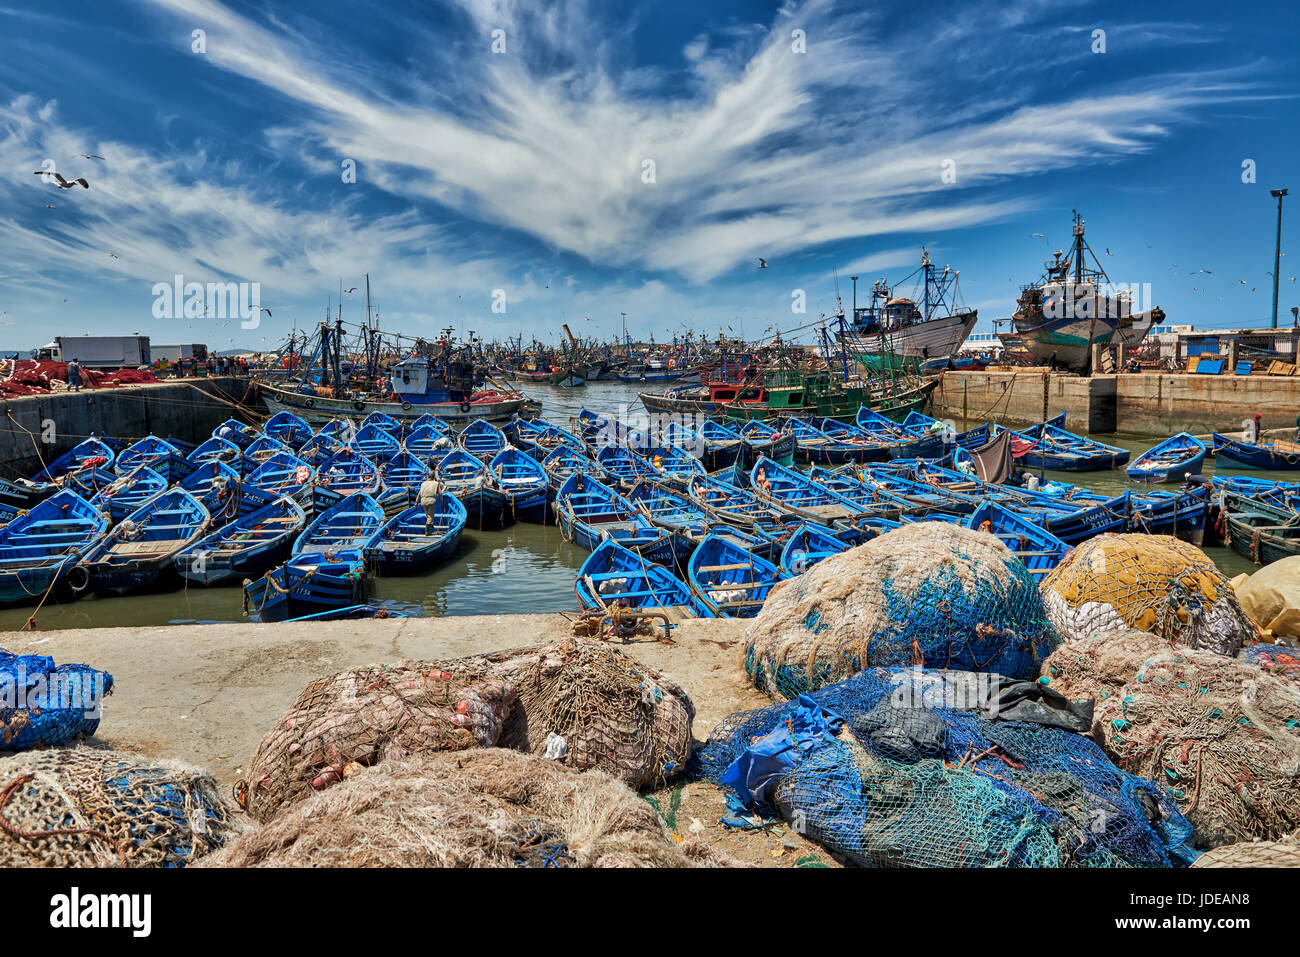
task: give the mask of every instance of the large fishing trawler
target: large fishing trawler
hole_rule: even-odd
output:
[[[1078,212],[1074,212],[1073,243],[1068,253],[1056,251],[1053,259],[1045,262],[1045,273],[1038,283],[1023,287],[1012,319],[998,321],[1014,323],[1015,332],[998,334],[1009,355],[1077,372],[1090,372],[1093,345],[1119,343],[1129,348],[1139,345],[1153,325],[1163,321],[1165,314],[1159,307],[1133,314],[1132,289],[1114,286],[1085,238],[1085,224]]]
[[[923,250],[921,266],[902,282],[919,277],[915,298],[896,295],[898,287],[891,287],[884,278],[874,281],[870,302],[861,308],[855,304],[852,322],[840,322],[840,335],[846,350],[860,358],[874,356],[878,353],[890,354],[912,360],[922,368],[943,368],[969,335],[978,320],[977,310],[960,308],[957,302],[959,272],[946,265],[940,271],[932,264],[928,251]]]

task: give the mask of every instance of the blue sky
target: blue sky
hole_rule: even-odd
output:
[[[565,320],[580,334],[611,336],[625,311],[632,333],[792,330],[835,310],[836,284],[847,303],[850,276],[903,278],[928,244],[935,262],[959,269],[963,298],[987,319],[1010,315],[1018,283],[1034,281],[1051,250],[1068,245],[1071,210],[1078,207],[1114,281],[1144,283],[1172,321],[1211,327],[1263,325],[1269,317],[1276,186],[1289,186],[1300,202],[1299,17],[1293,4],[1109,3],[895,4],[575,0],[544,4],[494,0],[323,0],[294,4],[249,0],[71,0],[58,4],[0,3],[0,348],[29,348],[57,334],[149,333],[155,342],[200,341],[215,347],[269,347],[292,326],[313,323],[368,271],[384,327],[427,336],[447,325],[499,339],[519,333],[554,342]],[[256,281],[271,312],[254,331],[224,319],[155,319],[153,285],[178,275],[195,282]],[[1281,321],[1300,300],[1300,249],[1282,260]],[[49,160],[66,176],[86,175],[92,189],[60,190],[31,174]],[[1294,249],[1300,209],[1289,206],[1282,249]],[[364,314],[360,292],[344,296],[344,319]],[[795,289],[806,291],[807,313],[791,313]],[[1242,183],[1244,161],[1253,160],[1257,182]],[[492,312],[494,291],[505,292],[505,314]],[[344,160],[355,162],[356,182],[343,182]],[[1095,30],[1105,30],[1105,53],[1093,52]]]

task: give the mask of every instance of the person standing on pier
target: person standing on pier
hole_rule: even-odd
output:
[[[67,365],[67,381],[70,389],[75,392],[79,392],[81,385],[81,376],[79,362],[75,356]]]
[[[1249,440],[1251,444],[1257,444],[1260,442],[1262,431],[1261,421],[1262,417],[1260,413],[1256,413],[1251,423],[1249,431]]]

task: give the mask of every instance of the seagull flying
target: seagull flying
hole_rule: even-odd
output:
[[[351,287],[350,289],[344,290],[345,294],[349,294],[355,291],[356,291],[357,287]]]
[[[270,309],[266,307],[259,306],[260,311],[266,312],[268,316],[272,316],[272,313]]]
[[[769,268],[766,259],[759,256],[758,261],[760,265],[756,268],[763,269]]]
[[[103,161],[105,158],[101,156],[94,154],[78,154],[83,158],[90,159],[94,159]]]
[[[80,185],[84,188],[89,189],[89,185],[86,179],[82,177],[69,181],[64,178],[60,173],[46,170],[34,171],[34,175],[52,176],[59,189],[68,189],[75,185]]]

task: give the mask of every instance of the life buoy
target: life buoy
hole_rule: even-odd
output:
[[[459,406],[460,411],[465,414],[468,414],[472,408],[470,403],[466,401],[462,401]]]
[[[305,399],[304,405],[309,408],[315,408],[315,397]]]
[[[1300,454],[1287,454],[1285,457],[1286,462],[1290,465],[1294,466],[1300,463]]]
[[[403,401],[401,405],[403,411],[408,411],[412,408],[412,404],[408,401]]]
[[[366,404],[363,400],[357,399],[352,402],[355,411],[360,412],[365,409]]]

